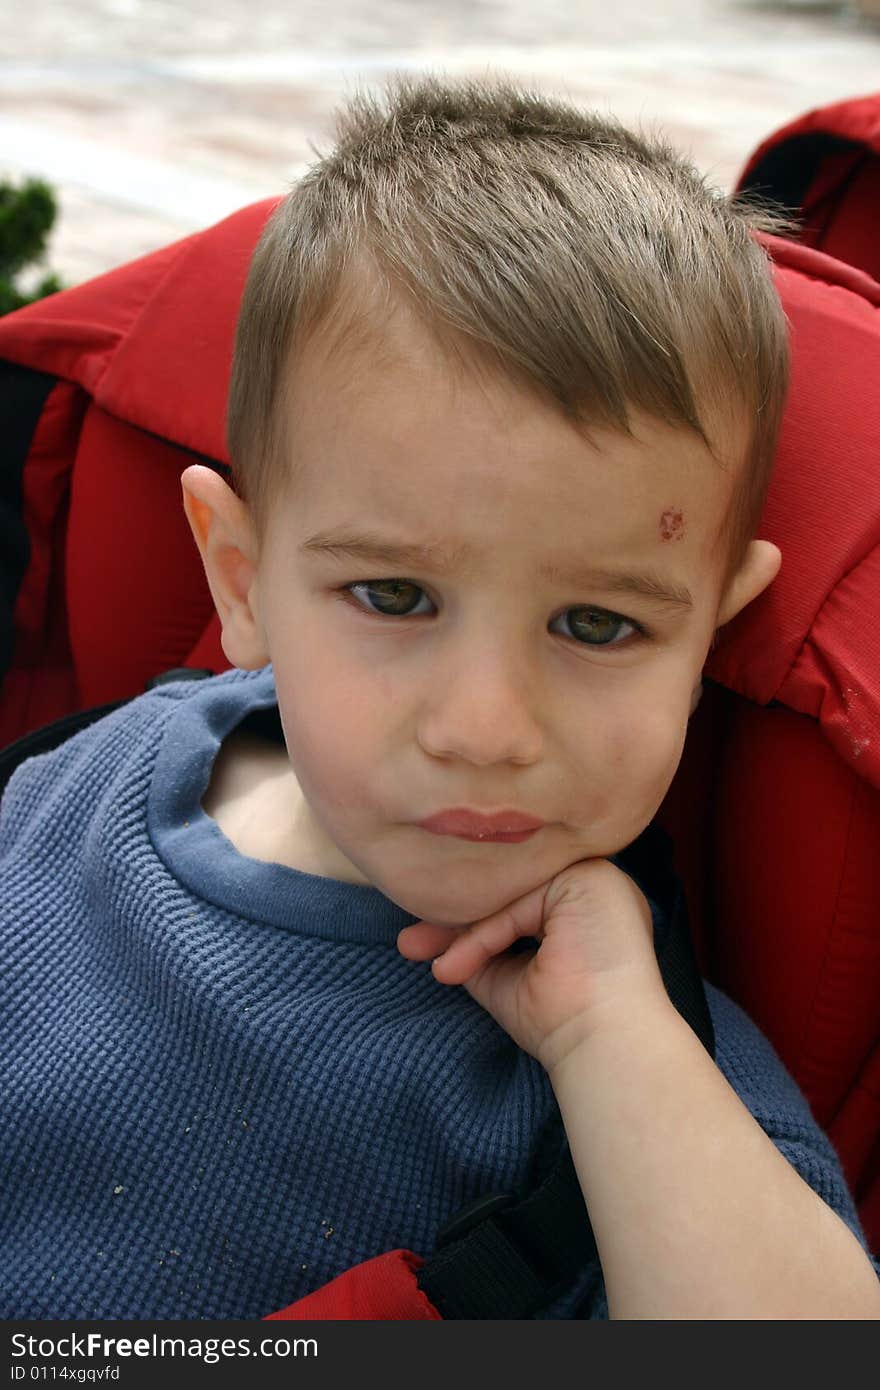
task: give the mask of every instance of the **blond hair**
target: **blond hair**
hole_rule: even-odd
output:
[[[780,219],[712,189],[683,157],[658,138],[633,134],[615,121],[518,89],[506,81],[453,83],[429,78],[396,80],[379,97],[355,97],[338,117],[336,146],[299,181],[270,217],[253,256],[237,326],[228,414],[228,439],[234,486],[252,512],[258,536],[263,536],[275,490],[288,468],[280,397],[292,352],[322,320],[339,311],[340,286],[350,284],[352,268],[367,265],[400,289],[439,336],[451,331],[493,356],[499,366],[544,393],[575,421],[628,430],[631,408],[697,431],[711,448],[711,431],[731,408],[750,423],[748,448],[725,523],[728,575],[734,571],[761,518],[787,386],[788,350],[785,319],[755,230],[776,230]]]

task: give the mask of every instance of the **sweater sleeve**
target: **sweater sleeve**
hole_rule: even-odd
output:
[[[75,843],[78,808],[87,814],[135,747],[145,739],[155,739],[158,722],[169,708],[169,701],[179,694],[179,688],[167,686],[142,694],[65,739],[54,749],[25,759],[14,770],[0,798],[0,854],[37,844],[57,821],[67,828],[67,853]]]
[[[706,985],[706,991],[716,1035],[716,1064],[754,1118],[782,1154],[802,1178],[846,1224],[869,1255],[867,1242],[837,1154],[829,1138],[817,1123],[804,1096],[769,1041],[741,1008],[714,986]],[[880,1278],[880,1252],[874,1252],[871,1260]]]

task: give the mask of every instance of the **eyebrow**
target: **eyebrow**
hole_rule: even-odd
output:
[[[329,555],[375,565],[387,565],[415,570],[429,570],[442,576],[464,570],[473,560],[475,551],[470,546],[447,547],[394,542],[380,536],[337,529],[315,534],[299,547],[308,554]],[[600,587],[608,592],[635,594],[648,601],[683,611],[693,609],[693,598],[687,587],[673,582],[653,571],[626,572],[586,566],[564,567],[551,563],[540,567],[540,574],[551,582],[578,588]]]

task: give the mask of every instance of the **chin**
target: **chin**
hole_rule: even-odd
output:
[[[383,887],[381,891],[405,911],[431,924],[454,928],[465,928],[473,923],[500,911],[512,902],[521,897],[546,880],[540,878],[526,881],[512,892],[509,879],[505,887],[498,887],[492,890],[484,883],[477,889],[458,885],[454,893],[426,889],[424,885],[414,886],[395,884]]]

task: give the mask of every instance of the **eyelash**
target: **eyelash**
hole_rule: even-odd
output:
[[[423,613],[410,612],[403,614],[384,613],[361,602],[356,591],[368,591],[379,585],[396,583],[411,587],[431,602],[423,587],[408,579],[385,578],[350,583],[342,587],[339,592],[349,596],[360,611],[377,618],[401,621],[408,618],[429,616]],[[612,641],[593,643],[583,641],[568,633],[561,634],[582,647],[593,648],[616,648],[631,644],[628,639],[650,640],[652,633],[640,623],[617,612],[594,605],[583,604],[565,610],[562,616],[579,610],[613,619],[634,629],[623,641]]]

